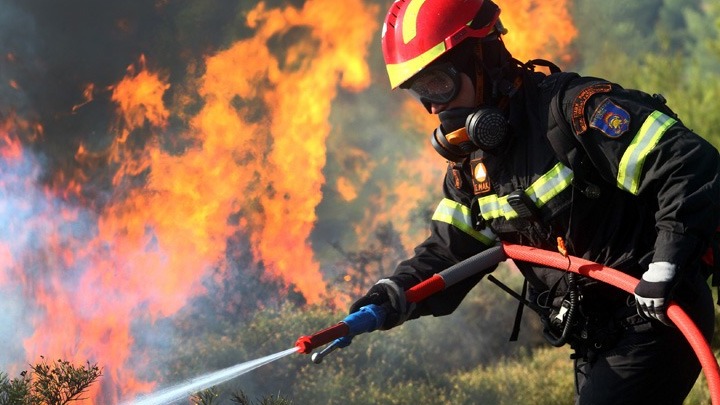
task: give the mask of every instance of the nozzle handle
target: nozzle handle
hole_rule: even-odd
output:
[[[357,311],[348,315],[342,322],[348,325],[349,329],[348,336],[353,336],[367,332],[371,332],[379,328],[384,323],[386,315],[386,310],[382,307],[374,304],[370,304],[362,307]]]
[[[352,336],[344,336],[346,337],[339,338],[334,341],[329,345],[325,347],[322,351],[318,352],[312,354],[311,358],[312,362],[316,364],[320,364],[324,358],[326,356],[331,353],[338,348],[342,348],[346,347],[350,344],[352,340]]]
[[[490,269],[507,258],[502,246],[495,246],[450,267],[411,288],[405,292],[407,302],[418,302],[468,277]],[[342,321],[335,325],[320,331],[310,336],[302,336],[296,341],[296,345],[301,353],[308,354],[314,349],[340,338],[347,336],[352,337],[361,333],[374,331],[383,324],[386,314],[382,307],[371,304],[348,316]]]
[[[310,336],[302,336],[296,341],[296,345],[301,353],[307,354],[311,353],[313,349],[329,343],[334,340],[348,336],[352,337],[362,333],[374,331],[382,325],[385,319],[386,312],[382,307],[372,304],[370,304],[347,316],[344,320],[333,326],[320,331]],[[346,345],[349,344],[350,339]]]

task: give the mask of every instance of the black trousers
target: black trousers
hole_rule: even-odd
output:
[[[667,326],[655,321],[641,325],[625,328],[616,343],[612,347],[586,350],[575,361],[576,405],[663,404],[674,404],[681,405],[693,386],[701,370],[701,366],[694,352],[684,336],[677,328]],[[698,277],[690,283],[684,304],[678,296],[677,301],[683,310],[690,316],[710,343],[714,332],[714,304],[711,292],[705,281]]]

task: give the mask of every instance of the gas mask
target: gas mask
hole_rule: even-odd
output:
[[[508,143],[510,136],[509,125],[507,120],[499,109],[494,107],[481,107],[477,108],[454,108],[438,113],[441,124],[431,135],[431,144],[438,153],[449,161],[460,162],[471,154],[479,149],[489,153],[496,153],[502,150]]]
[[[438,114],[441,124],[433,133],[431,137],[431,142],[436,151],[442,156],[450,161],[459,162],[478,149],[491,153],[497,153],[507,144],[510,132],[508,122],[499,108],[485,106],[473,108],[459,107],[443,111]],[[482,73],[475,64],[471,65],[445,61],[432,64],[399,86],[407,91],[424,105],[428,112],[431,112],[431,104],[447,104],[457,97],[461,86],[461,73],[455,65],[461,65],[466,74],[475,74],[477,81],[483,80]],[[482,94],[477,94],[476,99],[482,100]]]

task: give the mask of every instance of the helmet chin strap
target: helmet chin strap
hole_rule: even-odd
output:
[[[482,96],[477,99],[481,101],[478,106],[483,104],[487,105],[491,104],[505,111],[510,98],[517,92],[521,85],[522,81],[520,74],[513,76],[513,65],[517,63],[506,50],[502,39],[499,35],[484,40],[478,41],[481,49],[479,53],[477,53],[480,57],[478,64],[483,75],[486,75],[488,80],[477,86],[477,91],[481,92]]]
[[[476,78],[475,83],[475,106],[478,107],[483,104],[484,100],[484,68],[482,62],[483,60],[482,41],[478,40],[475,46],[475,56],[476,60],[475,67],[475,74]]]

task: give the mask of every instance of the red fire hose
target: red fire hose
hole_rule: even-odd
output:
[[[504,244],[503,247],[507,257],[520,261],[530,262],[559,269],[563,269],[599,280],[632,294],[639,281],[631,276],[593,262],[576,257],[571,256],[568,265],[568,258],[558,253],[519,245]],[[676,303],[672,302],[668,306],[667,315],[684,335],[695,352],[701,364],[706,377],[713,405],[720,405],[720,367],[707,341],[692,320]]]
[[[537,264],[561,270],[566,270],[604,282],[632,294],[638,282],[635,278],[603,265],[573,256],[564,256],[557,252],[511,244],[503,244],[480,253],[437,274],[406,291],[406,299],[410,302],[418,302],[470,276],[491,268],[508,258]],[[707,341],[689,316],[676,303],[671,302],[666,310],[669,318],[685,336],[700,362],[706,377],[713,405],[720,405],[720,367]],[[314,349],[338,339],[374,330],[379,322],[371,309],[365,314],[356,313],[351,315],[342,322],[309,336],[301,336],[296,343],[300,353],[308,354]],[[348,339],[343,345],[350,344]]]

